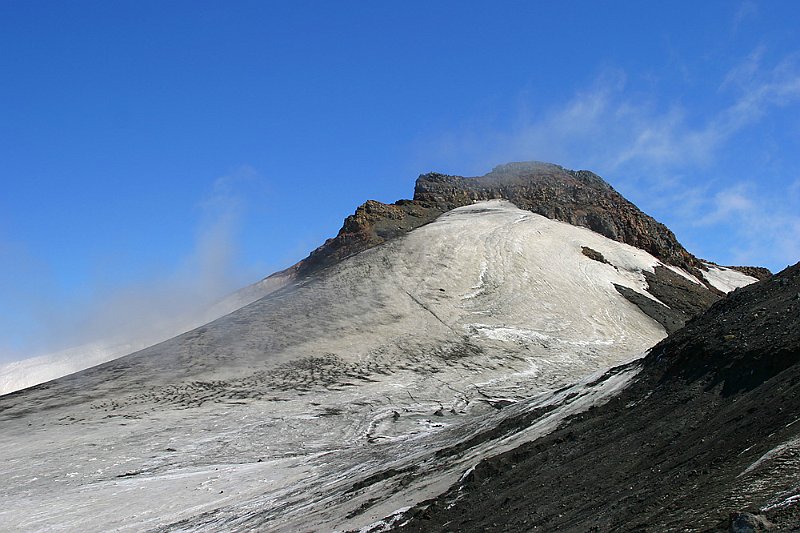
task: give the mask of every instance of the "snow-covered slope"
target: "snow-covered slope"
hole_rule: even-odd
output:
[[[175,317],[172,321],[153,328],[148,334],[111,340],[103,340],[0,365],[0,395],[6,394],[77,372],[132,353],[203,325],[253,302],[291,283],[293,278],[290,272],[281,272],[241,289],[218,301],[208,308],[192,315]]]
[[[738,288],[746,286],[758,281],[757,279],[730,268],[722,267],[714,264],[706,263],[707,271],[702,274],[712,286],[723,292],[728,293]]]
[[[1,524],[16,531],[63,530],[106,531],[241,529],[328,530],[360,527],[443,490],[490,449],[473,441],[480,432],[490,431],[509,412],[549,412],[544,428],[576,409],[583,409],[620,387],[626,376],[598,381],[585,377],[637,357],[665,335],[662,327],[619,294],[614,283],[643,293],[645,271],[652,271],[659,261],[643,251],[580,228],[519,209],[505,201],[494,200],[452,210],[430,224],[346,260],[300,284],[286,286],[210,324],[137,353],[27,391],[0,398],[0,445],[4,459],[0,464]],[[585,256],[582,246],[601,253],[606,263]],[[581,388],[558,390],[583,379]]]
[[[396,533],[425,533],[433,531],[528,533],[533,531],[606,532],[800,532],[800,314],[800,262],[768,279],[741,289],[710,308],[656,346],[646,358],[634,363],[642,369],[611,402],[571,419],[549,435],[479,464],[473,473],[440,497],[393,519],[404,524]]]

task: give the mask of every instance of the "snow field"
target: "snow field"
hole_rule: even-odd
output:
[[[0,490],[5,502],[0,521],[15,531],[71,530],[94,531],[178,530],[183,531],[267,529],[271,531],[358,529],[445,490],[482,457],[548,431],[564,416],[603,400],[626,383],[632,369],[595,384],[588,376],[638,357],[665,335],[663,328],[615,291],[614,282],[640,292],[646,285],[643,274],[661,263],[647,253],[580,228],[520,210],[508,202],[495,200],[456,209],[400,238],[347,259],[316,278],[299,281],[196,330],[97,368],[12,397],[0,398],[1,448]],[[524,431],[465,447],[462,454],[437,454],[496,426],[499,421],[549,403],[559,407]],[[601,252],[610,264],[596,262],[581,253],[582,245]]]

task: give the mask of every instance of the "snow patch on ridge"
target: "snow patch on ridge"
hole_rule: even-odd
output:
[[[702,274],[710,284],[717,289],[723,292],[728,293],[738,288],[743,287],[758,281],[757,279],[736,270],[723,267],[716,265],[705,263],[708,270]]]
[[[703,286],[703,283],[699,280],[694,275],[690,274],[683,269],[679,267],[672,265],[663,265],[675,273],[683,277],[689,281],[693,283],[698,285]]]

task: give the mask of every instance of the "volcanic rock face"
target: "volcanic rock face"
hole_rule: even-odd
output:
[[[427,174],[420,177],[416,185],[414,199],[423,204],[448,209],[477,201],[503,197],[521,208],[552,218],[588,228],[609,238],[643,249],[667,263],[691,270],[700,267],[699,261],[682,247],[670,230],[642,212],[618,193],[600,177],[590,171],[571,171],[556,165],[535,162],[531,163],[512,163],[499,166],[487,175],[476,178],[466,178],[436,174]]]
[[[357,208],[356,212],[345,219],[344,224],[336,237],[329,239],[321,246],[315,250],[304,260],[294,267],[302,277],[337,263],[350,256],[383,243],[433,221],[445,211],[437,208],[423,205],[417,202],[402,200],[394,204],[386,204],[371,200]]]
[[[485,176],[469,178],[433,173],[421,175],[416,182],[413,200],[401,200],[391,206],[370,200],[348,218],[336,238],[329,240],[302,263],[301,272],[308,273],[388,240],[429,222],[444,212],[479,201],[498,199],[508,200],[518,207],[553,219],[588,228],[609,238],[644,250],[668,264],[680,267],[700,277],[699,271],[705,269],[700,261],[683,248],[668,228],[642,212],[618,193],[600,177],[589,171],[573,171],[549,163],[525,162],[501,165]]]
[[[624,392],[604,405],[575,416],[550,435],[483,462],[445,495],[415,508],[397,522],[412,518],[401,531],[716,531],[797,531],[800,526],[800,423],[800,263],[767,280],[741,288],[653,348],[642,364],[640,374]]]

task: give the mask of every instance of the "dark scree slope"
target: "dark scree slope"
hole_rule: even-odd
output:
[[[796,531],[800,530],[800,312],[800,263],[773,277],[733,292],[652,349],[643,362],[641,373],[631,385],[610,402],[567,420],[558,430],[545,437],[478,464],[474,471],[446,494],[407,513],[412,518],[402,531]]]

